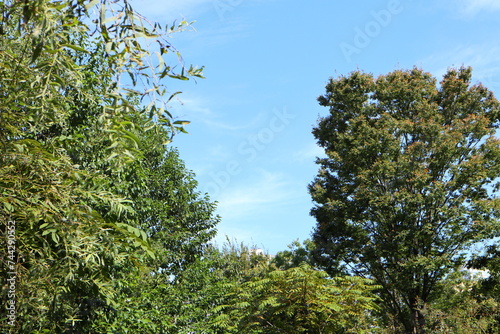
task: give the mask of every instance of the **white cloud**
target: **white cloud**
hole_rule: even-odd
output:
[[[247,4],[250,0],[239,2],[223,2],[225,5],[224,15],[221,14],[217,4],[222,2],[219,0],[131,0],[133,8],[150,20],[171,25],[174,21],[179,22],[184,19],[188,22],[195,22],[186,30],[195,30],[197,34],[182,34],[183,41],[191,40],[195,45],[190,48],[198,48],[202,52],[208,49],[212,49],[218,46],[227,44],[227,42],[236,39],[241,39],[250,28],[249,24],[242,23],[238,17],[229,14],[236,13],[242,9],[243,4]],[[203,30],[197,31],[197,22],[198,18],[204,18],[204,23]],[[172,33],[170,40],[174,39],[176,35]],[[258,0],[251,0],[255,2]]]
[[[213,113],[208,106],[208,102],[198,97],[183,97],[186,96],[182,93],[178,99],[179,101],[184,107],[186,109],[191,113],[193,112],[197,114],[208,115],[214,114]]]
[[[223,130],[231,132],[240,132],[246,129],[251,129],[262,123],[266,116],[263,112],[258,112],[250,119],[241,121],[237,124],[233,123],[229,120],[220,120],[225,116],[213,111],[218,109],[217,102],[215,103],[209,99],[205,99],[199,96],[195,97],[185,94],[181,94],[176,100],[183,106],[175,108],[180,112],[182,112],[182,117],[180,116],[177,118],[185,118],[189,120],[193,123],[201,123],[205,125],[207,129],[212,129],[218,131]]]
[[[497,57],[500,52],[500,47],[489,44],[480,45],[458,46],[445,52],[435,54],[419,62],[422,67],[428,69],[440,80],[450,66],[456,67],[465,66],[472,66],[473,70],[473,79],[479,81],[492,90],[497,91],[500,95],[500,59]]]
[[[257,176],[257,180],[238,182],[234,182],[231,186],[224,189],[217,200],[218,202],[218,208],[217,212],[222,218],[215,241],[220,245],[226,241],[226,235],[238,242],[242,242],[248,245],[263,247],[260,243],[270,239],[274,241],[281,239],[286,239],[286,236],[276,230],[273,226],[263,225],[262,217],[269,217],[297,205],[297,192],[293,189],[294,185],[292,180],[287,179],[286,175],[279,172],[271,172],[264,170],[260,170]]]
[[[224,220],[217,226],[218,232],[213,241],[219,247],[226,243],[229,237],[230,242],[238,244],[242,242],[248,246],[254,246],[255,242],[254,238],[257,236],[257,233],[248,229],[239,228],[229,224],[225,224]]]
[[[225,241],[226,235],[238,242],[242,242],[248,245],[255,246],[266,249],[265,245],[282,245],[271,249],[271,254],[284,249],[291,240],[290,233],[303,237],[309,235],[310,224],[307,203],[303,198],[308,198],[303,184],[287,174],[280,172],[270,172],[266,170],[260,170],[256,178],[249,179],[239,182],[231,182],[231,186],[224,189],[218,199],[218,213],[221,217],[221,223],[217,226],[218,232],[215,241],[220,245]]]
[[[242,217],[250,217],[252,213],[259,212],[269,209],[275,208],[279,205],[285,205],[293,200],[293,194],[289,189],[291,182],[284,177],[281,173],[272,173],[261,169],[258,181],[247,183],[246,185],[236,184],[233,187],[224,189],[217,200],[219,202],[218,211],[223,220],[230,220]]]
[[[500,10],[500,1],[496,0],[462,0],[458,2],[459,7],[459,11],[464,15],[468,16],[472,16],[482,11],[495,11]]]
[[[323,157],[325,156],[324,149],[320,147],[315,143],[311,143],[302,148],[297,150],[293,153],[293,157],[294,161],[299,162],[314,162],[317,156],[318,157]]]
[[[263,113],[257,113],[251,120],[243,122],[240,124],[233,124],[228,122],[215,120],[214,117],[211,119],[205,118],[203,121],[206,125],[212,128],[217,129],[227,130],[233,132],[244,130],[251,129],[255,127],[263,121],[261,120],[265,118]]]
[[[210,157],[210,161],[220,161],[224,162],[229,160],[231,158],[231,154],[228,151],[225,145],[221,144],[214,144],[216,145],[209,146],[206,152],[206,156]]]
[[[184,18],[190,19],[192,17],[210,8],[212,8],[214,0],[137,0],[133,0],[132,4],[138,12],[147,17],[156,19],[161,18],[161,22],[177,20]]]

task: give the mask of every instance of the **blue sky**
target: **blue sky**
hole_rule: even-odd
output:
[[[474,67],[474,82],[481,82],[500,95],[500,0],[367,0],[351,1],[315,0],[309,2],[290,0],[133,0],[134,7],[147,17],[163,23],[183,19],[196,22],[192,25],[196,30],[172,34],[170,41],[182,54],[187,63],[205,67],[206,79],[186,82],[170,82],[171,91],[184,91],[171,105],[171,112],[179,118],[190,120],[189,135],[178,135],[174,140],[187,167],[196,173],[200,191],[209,193],[212,199],[218,201],[218,212],[222,218],[217,242],[224,241],[225,235],[274,253],[285,249],[292,240],[309,238],[315,223],[309,212],[313,204],[306,188],[318,171],[314,158],[323,154],[315,144],[311,131],[319,116],[327,114],[327,109],[319,106],[315,98],[323,93],[328,79],[359,69],[376,75],[417,66],[440,77],[448,67],[465,65]]]

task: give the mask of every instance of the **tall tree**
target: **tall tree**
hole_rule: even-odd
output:
[[[184,288],[177,283],[184,271],[204,253],[207,243],[214,235],[219,218],[214,216],[215,204],[209,202],[208,197],[199,193],[193,173],[187,170],[175,149],[166,147],[164,143],[170,132],[161,126],[152,124],[142,117],[136,116],[130,120],[139,125],[132,134],[138,138],[141,157],[129,164],[126,171],[108,171],[108,189],[113,192],[130,200],[133,212],[118,221],[129,224],[146,233],[151,250],[155,255],[153,259],[144,254],[139,258],[140,270],[136,268],[116,267],[123,275],[113,282],[117,297],[113,306],[115,310],[112,314],[104,312],[102,307],[86,308],[94,314],[93,333],[112,329],[133,332],[165,332],[169,329],[176,333],[180,328],[181,306],[177,302],[181,299],[179,289]],[[81,144],[71,148],[71,155],[79,158],[78,163],[90,164],[99,170],[106,170],[107,159],[103,158],[102,149],[108,145],[98,144],[99,149],[83,154],[79,153],[83,148]],[[100,128],[93,127],[86,133],[80,135],[87,141],[98,143],[107,142],[107,138],[103,137]],[[165,300],[165,295],[171,296],[173,300]]]
[[[110,313],[116,296],[113,284],[127,272],[121,269],[139,269],[145,253],[154,255],[145,230],[147,224],[138,223],[140,215],[129,197],[134,192],[118,191],[119,175],[124,176],[141,157],[140,141],[133,132],[144,123],[134,123],[133,114],[169,129],[167,136],[162,133],[162,144],[172,138],[172,133],[182,130],[182,121],[176,121],[164,106],[168,98],[163,78],[185,79],[202,75],[199,69],[183,67],[178,54],[166,39],[167,35],[185,26],[151,24],[132,9],[128,1],[42,0],[0,1],[0,214],[2,235],[15,222],[15,249],[3,237],[0,246],[2,265],[1,278],[15,278],[15,295],[2,290],[2,306],[9,300],[16,303],[15,320],[11,325],[4,322],[5,308],[1,310],[2,330],[23,333],[83,333],[91,310],[102,306]],[[91,130],[92,121],[105,138],[102,147],[91,147],[95,142],[81,134]],[[165,168],[154,177],[163,177],[166,169],[179,167],[172,175],[184,172],[173,154]],[[191,176],[187,174],[186,187],[179,192],[194,203]],[[193,227],[197,218],[182,220],[192,226],[173,229],[178,234],[198,228],[202,230],[204,225]],[[207,238],[208,232],[195,241],[185,232],[192,250]],[[88,150],[100,158],[94,164],[84,159]],[[8,261],[10,274],[5,269],[7,250],[14,250]],[[174,64],[169,64],[168,55],[174,55]],[[86,148],[78,153],[70,147]],[[195,203],[183,212],[196,209]],[[172,194],[172,187],[183,183],[179,182],[166,190]]]
[[[325,149],[326,158],[316,160],[321,169],[309,189],[315,204],[311,212],[318,222],[313,235],[315,259],[331,273],[337,270],[343,270],[374,279],[382,287],[380,293],[386,308],[404,327],[406,333],[423,333],[425,319],[423,310],[441,278],[463,261],[464,251],[472,244],[498,235],[498,222],[500,203],[495,194],[500,173],[500,141],[494,136],[499,124],[500,105],[491,91],[480,84],[471,84],[471,68],[449,69],[438,86],[435,77],[419,68],[406,71],[399,70],[377,77],[359,71],[329,81],[326,87],[326,94],[318,98],[320,105],[329,107],[329,115],[320,118],[313,132],[320,146]]]

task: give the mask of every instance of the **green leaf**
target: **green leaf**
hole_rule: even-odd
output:
[[[76,51],[83,52],[89,54],[90,54],[90,52],[84,48],[80,46],[72,44],[61,44],[61,46],[69,48]]]
[[[85,8],[87,11],[95,6],[100,0],[93,0],[91,1],[85,5]]]
[[[53,234],[57,233],[57,229],[48,229],[46,231],[45,229],[42,233],[42,236],[44,236],[48,234],[52,234],[51,233]]]

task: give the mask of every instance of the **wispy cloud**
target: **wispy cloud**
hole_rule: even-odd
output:
[[[212,9],[214,0],[184,0],[180,1],[176,0],[133,0],[133,4],[137,8],[139,8],[139,12],[147,17],[151,17],[156,19],[161,18],[162,23],[163,22],[186,17],[189,18],[209,9]]]
[[[244,185],[235,183],[235,187],[228,189],[218,198],[219,206],[218,210],[223,220],[231,220],[240,217],[250,217],[252,213],[259,212],[281,205],[288,203],[293,200],[293,194],[288,190],[291,183],[282,173],[273,173],[263,170],[261,170],[256,181]]]
[[[216,22],[206,29],[205,27],[203,31],[198,31],[196,35],[197,39],[198,47],[203,50],[210,50],[225,45],[234,40],[245,38],[251,29],[250,25],[239,21],[238,19],[234,19],[230,20],[226,20],[221,22]]]
[[[281,173],[259,170],[256,178],[250,181],[236,182],[229,188],[224,191],[218,199],[218,214],[223,218],[218,228],[218,234],[215,240],[219,245],[225,241],[226,235],[248,245],[263,247],[260,243],[268,239],[276,241],[278,239],[286,239],[286,235],[283,235],[272,226],[266,225],[261,217],[270,217],[276,215],[276,212],[286,210],[291,206],[296,205],[296,191],[293,191],[293,181],[288,179],[287,176]],[[245,222],[244,226],[241,222]]]
[[[181,107],[176,106],[176,109],[182,114],[178,117],[189,119],[193,123],[200,123],[206,126],[206,129],[212,129],[218,131],[222,130],[223,131],[235,132],[256,127],[267,117],[262,111],[257,113],[251,118],[238,123],[235,123],[230,120],[224,119],[224,116],[217,112],[219,102],[215,102],[209,98],[206,99],[200,96],[193,96],[189,94],[181,94],[177,100],[181,105]]]
[[[460,13],[466,16],[473,16],[477,14],[482,11],[500,11],[500,1],[496,0],[462,0],[457,2],[459,9]]]
[[[231,13],[241,10],[243,5],[251,2],[260,2],[257,0],[247,0],[239,2],[214,0],[130,0],[136,10],[147,18],[157,22],[173,24],[174,20],[178,22],[184,19],[189,22],[196,21],[200,17],[209,17],[210,19],[203,22],[203,29],[197,30],[198,23],[194,23],[190,28],[196,30],[196,34],[183,34],[182,37],[184,41],[190,40],[195,42],[191,48],[198,49],[204,51],[226,44],[230,41],[243,38],[247,32],[251,29],[250,23],[243,23],[238,16],[229,15],[222,19],[219,14],[216,5],[221,3],[225,4],[225,8],[229,8]],[[176,35],[172,34],[170,38],[173,39]]]
[[[325,156],[324,149],[320,147],[315,143],[311,143],[295,151],[293,154],[294,161],[299,162],[308,162],[315,161],[316,157],[321,157]]]
[[[256,177],[243,182],[234,182],[231,187],[225,190],[218,199],[218,214],[223,218],[218,228],[218,234],[215,239],[218,244],[222,244],[227,236],[234,238],[239,242],[264,248],[264,244],[268,245],[278,241],[285,244],[291,241],[288,233],[282,228],[283,224],[290,224],[290,229],[297,231],[297,235],[308,235],[307,229],[296,228],[294,219],[308,221],[308,208],[304,209],[304,216],[289,218],[284,218],[286,212],[290,212],[303,205],[305,191],[302,184],[297,184],[296,179],[285,173],[279,172],[270,172],[266,170],[259,170]],[[283,249],[274,249],[275,252]]]
[[[230,224],[225,224],[224,221],[217,227],[218,232],[213,241],[215,242],[217,246],[221,246],[226,243],[229,237],[230,242],[238,244],[242,242],[246,245],[251,247],[255,246],[260,247],[260,245],[255,245],[255,238],[257,234],[249,229],[240,228]]]
[[[233,132],[247,129],[251,129],[255,127],[263,121],[261,120],[265,118],[263,113],[259,113],[250,120],[240,124],[236,124],[225,121],[219,121],[215,116],[211,119],[205,118],[203,121],[206,125],[212,128],[225,130]]]
[[[498,55],[500,52],[500,47],[489,44],[478,45],[458,46],[445,52],[435,54],[419,62],[423,67],[428,69],[439,78],[446,72],[448,67],[453,66],[458,67],[463,65],[473,67],[473,71],[474,79],[481,82],[489,88],[495,90],[500,89],[500,62]]]
[[[184,93],[180,95],[176,100],[184,107],[181,108],[190,115],[209,116],[213,115],[213,113],[209,106],[210,101],[205,100],[200,97],[195,97]]]

